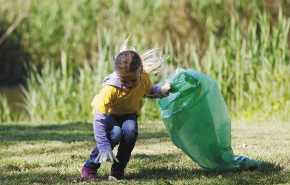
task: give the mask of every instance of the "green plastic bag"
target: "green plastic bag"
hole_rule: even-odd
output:
[[[204,74],[198,72],[192,69],[186,70],[179,68],[165,78],[171,81],[171,91],[168,97],[156,100],[161,111],[163,121],[165,125],[173,143],[189,156],[192,160],[196,162],[202,167],[207,170],[227,172],[225,171],[235,171],[242,168],[258,167],[261,162],[250,160],[246,157],[240,156],[238,157],[234,156],[231,145],[231,121],[228,109],[224,99],[216,84],[214,79]],[[166,80],[162,80],[158,85],[163,85]]]

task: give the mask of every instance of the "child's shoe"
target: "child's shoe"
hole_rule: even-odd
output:
[[[121,180],[125,179],[124,170],[120,170],[122,171],[111,171],[111,176],[117,179],[117,180]]]
[[[98,178],[97,169],[87,168],[89,167],[83,167],[82,170],[82,179],[87,179],[94,180]]]

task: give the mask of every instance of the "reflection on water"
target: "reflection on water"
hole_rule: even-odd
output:
[[[9,105],[11,109],[11,111],[24,111],[24,108],[20,106],[19,105],[19,104],[23,104],[23,93],[20,87],[20,85],[12,85],[8,86],[0,86],[0,94],[6,96]]]

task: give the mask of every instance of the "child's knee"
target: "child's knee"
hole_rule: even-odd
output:
[[[128,120],[124,122],[122,127],[125,138],[130,139],[136,139],[138,134],[137,127],[137,122],[133,120]]]
[[[122,129],[120,127],[116,126],[114,126],[110,133],[110,142],[115,145],[119,143],[122,137]]]

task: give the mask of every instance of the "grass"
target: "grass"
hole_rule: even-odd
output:
[[[267,1],[221,1],[217,0],[201,1],[148,1],[116,0],[112,1],[102,0],[87,0],[72,2],[68,0],[62,2],[33,0],[24,2],[0,0],[1,7],[0,26],[1,38],[23,13],[28,12],[27,17],[22,20],[1,45],[3,56],[12,65],[25,61],[33,65],[26,79],[27,88],[23,88],[23,105],[29,116],[27,123],[22,114],[12,109],[6,96],[0,94],[0,183],[5,184],[69,184],[75,180],[79,182],[80,170],[95,145],[93,137],[92,124],[85,120],[90,117],[90,103],[95,94],[99,93],[101,80],[113,70],[109,65],[109,50],[114,54],[128,35],[132,34],[130,43],[140,53],[150,48],[161,46],[164,53],[169,56],[168,67],[163,74],[153,78],[154,84],[178,67],[195,69],[216,79],[218,85],[235,120],[244,120],[244,122],[234,121],[232,125],[232,145],[235,155],[243,155],[253,159],[265,161],[262,167],[254,171],[243,171],[236,173],[211,173],[203,170],[180,150],[173,145],[162,122],[144,122],[160,119],[160,113],[155,101],[146,102],[139,128],[139,138],[127,169],[127,181],[107,182],[110,164],[104,164],[99,171],[100,183],[107,184],[281,184],[290,182],[289,139],[290,80],[289,82],[289,29],[290,25],[288,0],[272,3],[273,9],[263,5]],[[61,120],[73,120],[64,124]],[[253,122],[260,119],[268,122]],[[15,51],[10,48],[20,48]]]
[[[191,160],[179,149],[173,145],[162,122],[139,122],[139,138],[134,149],[126,170],[127,179],[122,181],[107,181],[110,167],[110,163],[103,164],[99,171],[100,180],[91,184],[209,184],[283,184],[290,183],[290,165],[289,126],[289,122],[232,122],[232,146],[233,150],[236,155],[243,155],[255,160],[265,161],[259,169],[252,171],[242,171],[235,173],[220,173],[208,172],[204,170]],[[0,180],[1,184],[68,184],[75,182],[82,184],[88,183],[79,181],[80,171],[83,165],[89,156],[91,151],[96,146],[93,137],[92,124],[84,122],[68,122],[66,123],[50,123],[42,124],[20,123],[16,124],[12,123],[2,123],[0,127],[0,175]]]

